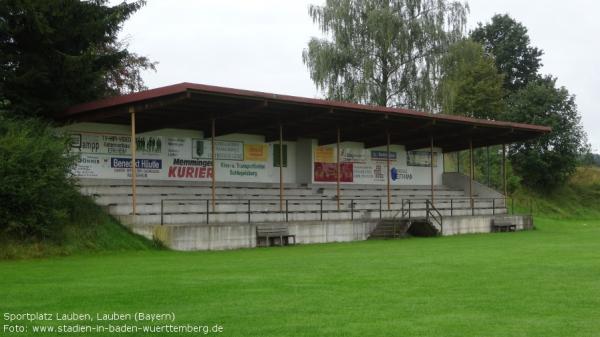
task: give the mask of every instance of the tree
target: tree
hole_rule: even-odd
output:
[[[62,227],[74,205],[72,199],[76,192],[70,171],[78,158],[69,154],[69,137],[58,134],[53,126],[38,119],[8,119],[0,113],[0,236],[7,234],[19,239],[42,238],[60,239]]]
[[[485,55],[481,45],[469,39],[465,39],[452,45],[442,60],[442,76],[439,88],[439,98],[443,113],[460,115],[486,119],[497,119],[499,114],[504,110],[503,97],[503,76],[498,73],[492,57]]]
[[[384,106],[402,106],[412,108],[433,109],[441,57],[449,45],[463,36],[468,7],[460,3],[441,0],[407,1],[395,0],[327,0],[324,6],[310,6],[309,13],[313,20],[330,39],[312,38],[303,53],[303,60],[309,70],[311,78],[319,89],[326,93],[327,98]]]
[[[565,182],[571,174],[575,172],[581,154],[586,151],[587,147],[586,135],[581,124],[574,96],[569,94],[568,90],[564,87],[556,88],[556,78],[548,76],[530,83],[522,89],[508,97],[508,109],[504,118],[511,121],[551,126],[552,132],[536,139],[522,143],[510,145],[509,155],[514,169],[523,179],[523,184],[536,189],[550,189]]]
[[[139,1],[108,6],[108,0],[81,1],[77,0],[5,0],[0,3],[0,101],[6,110],[19,115],[42,115],[49,116],[74,104],[104,97],[131,90],[138,90],[144,88],[138,71],[145,69],[154,69],[155,64],[146,58],[129,52],[124,44],[118,40],[118,33],[127,19],[144,5],[144,1]]]
[[[494,56],[496,64],[500,73],[504,74],[504,88],[510,93],[525,87],[529,82],[537,78],[538,71],[542,65],[541,58],[543,51],[537,48],[530,46],[530,39],[527,33],[527,28],[507,15],[497,15],[493,16],[491,22],[485,25],[479,24],[477,28],[471,32],[471,38],[475,41],[481,43],[487,53]]]

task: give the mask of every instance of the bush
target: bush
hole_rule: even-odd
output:
[[[70,171],[77,158],[69,153],[69,137],[58,134],[50,124],[35,119],[19,120],[0,116],[0,231],[21,240],[30,239],[58,239],[61,234],[61,226],[68,218],[71,204],[76,192]]]

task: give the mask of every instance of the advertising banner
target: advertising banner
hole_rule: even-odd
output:
[[[344,148],[340,148],[340,162],[365,163],[369,160],[369,150],[364,149]]]
[[[371,160],[378,161],[387,161],[387,151],[373,150],[371,150]],[[397,153],[395,152],[389,151],[390,157],[390,161],[396,161],[397,159]]]
[[[335,163],[336,161],[336,152],[335,148],[331,147],[317,147],[315,150],[314,158],[314,162],[325,163]]]
[[[216,157],[217,160],[227,160],[244,161],[244,146],[243,142],[231,141],[215,141]],[[210,140],[192,139],[192,159],[212,159],[212,148]]]
[[[259,161],[263,162],[268,160],[268,144],[244,144],[244,160],[251,161]]]
[[[210,181],[214,173],[222,181],[272,182],[273,178],[273,164],[268,144],[245,144],[241,141],[215,141],[217,168],[213,167],[211,159],[211,140],[182,137],[154,136],[143,135],[136,137],[136,170],[138,179],[176,180],[193,181]],[[127,179],[131,177],[131,151],[130,136],[123,134],[84,132],[71,134],[71,152],[79,154],[79,159],[72,171],[75,176],[88,178]]]
[[[353,177],[355,183],[366,183],[364,184],[373,183],[382,183],[386,181],[385,172],[386,174],[386,167],[385,163],[368,163],[364,164],[353,164]]]
[[[337,182],[336,167],[337,165],[334,163],[320,163],[316,162],[318,163],[314,163],[314,180],[317,182]],[[353,163],[340,163],[340,182],[344,182],[346,183],[353,182]]]
[[[408,151],[407,154],[407,166],[429,167],[431,162],[431,151]],[[433,166],[437,168],[437,156],[434,151],[434,157]]]

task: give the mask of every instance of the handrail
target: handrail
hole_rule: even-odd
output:
[[[315,211],[309,210],[289,211],[289,205],[319,205],[320,220],[323,221],[323,213],[340,212],[350,212],[351,220],[354,220],[354,213],[364,211],[379,212],[379,218],[382,219],[382,204],[381,199],[371,198],[340,198],[339,201],[349,201],[349,209],[341,209],[331,210],[323,209],[323,201],[336,201],[328,198],[293,198],[285,199],[285,206],[284,210],[273,211],[267,210],[260,211],[252,210],[252,205],[278,205],[282,199],[272,199],[268,198],[262,199],[215,199],[215,205],[248,205],[247,210],[241,211],[220,211],[210,210],[210,206],[212,199],[202,198],[167,198],[161,199],[160,208],[160,217],[161,225],[164,225],[165,203],[175,203],[193,205],[201,205],[205,203],[206,207],[204,211],[192,212],[195,214],[206,215],[206,224],[210,223],[210,215],[223,214],[248,214],[248,223],[252,223],[251,214],[285,214],[285,221],[289,222],[289,213],[314,213]],[[368,205],[377,205],[379,208],[355,208],[356,202],[368,202]]]
[[[355,212],[379,212],[379,219],[383,218],[382,198],[339,198],[345,205],[344,209],[324,209],[324,203],[335,201],[335,199],[327,198],[294,198],[284,199],[284,209],[280,210],[256,210],[256,207],[267,205],[278,205],[281,200],[273,198],[257,199],[215,199],[216,205],[248,205],[246,210],[219,211],[211,210],[211,198],[166,198],[160,200],[160,214],[161,226],[165,221],[165,204],[176,203],[186,205],[206,205],[204,210],[189,212],[181,212],[181,214],[193,214],[206,215],[206,223],[210,223],[210,216],[220,214],[248,214],[248,223],[252,222],[252,214],[285,214],[285,222],[289,221],[289,214],[305,213],[320,214],[318,219],[323,220],[323,214],[342,212],[350,213],[350,217],[353,221]],[[497,210],[514,211],[515,206],[509,207],[509,199],[514,204],[514,199],[504,197],[497,198],[441,197],[436,199],[434,208],[429,198],[413,198],[401,199],[400,203],[395,202],[394,205],[400,205],[400,209],[395,212],[390,218],[395,219],[400,217],[409,219],[413,217],[415,212],[421,212],[430,213],[427,208],[432,208],[437,216],[428,215],[437,218],[443,217],[441,211],[449,211],[451,216],[455,215],[457,211],[471,210],[470,214],[475,215],[475,209],[482,210],[491,210],[491,214],[497,214]],[[298,205],[316,205],[320,207],[315,210],[304,210],[300,209],[290,210],[290,206]],[[475,204],[488,201],[492,205],[481,205],[477,208]],[[365,208],[354,207],[361,203],[365,203]],[[472,201],[469,206],[465,204],[468,200]]]
[[[440,234],[444,233],[443,232],[443,217],[442,215],[437,208],[436,208],[431,200],[427,200],[426,203],[427,207],[427,211],[426,216],[427,221],[429,221],[430,217],[432,219],[439,225],[440,229]]]

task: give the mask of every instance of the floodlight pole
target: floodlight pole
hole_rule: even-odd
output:
[[[212,211],[215,212],[216,210],[216,167],[217,169],[216,160],[215,134],[216,133],[215,128],[215,118],[211,118],[211,160],[212,164],[211,187],[211,195]]]
[[[281,122],[279,125],[279,174],[280,196],[280,212],[284,211],[283,210],[284,198],[284,189],[283,182],[284,184],[283,171],[283,162],[284,164],[283,155],[283,128]]]
[[[336,160],[336,180],[337,178],[336,184],[337,182],[336,189],[337,209],[339,212],[340,208],[340,172],[341,174],[340,165],[340,153],[341,133],[339,125],[337,128],[337,138],[336,155],[337,159]]]
[[[136,176],[137,172],[136,157],[137,146],[136,145],[136,130],[135,109],[132,105],[129,109],[131,120],[131,138],[130,142],[131,158],[131,177],[132,199],[132,222],[135,223],[136,215],[136,205],[137,201],[136,190]]]
[[[390,134],[388,130],[386,133],[387,143],[386,154],[387,170],[386,168],[387,185],[387,206],[388,210],[391,210],[391,201],[390,180],[390,142],[391,144],[390,138]]]
[[[457,171],[457,173],[460,173],[460,151],[457,151],[456,154]]]

